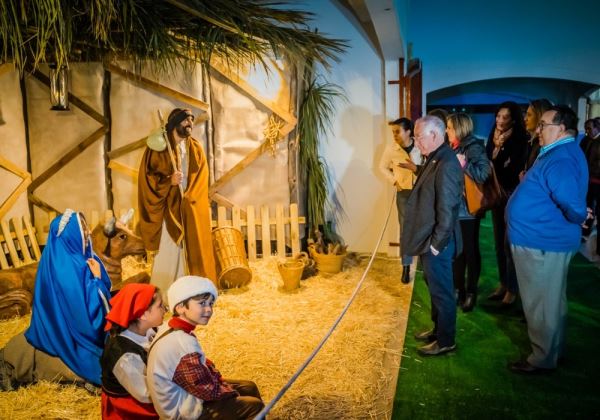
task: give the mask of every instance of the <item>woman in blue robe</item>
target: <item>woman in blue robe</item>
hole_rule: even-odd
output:
[[[98,385],[101,383],[101,369],[99,361],[103,350],[105,340],[104,325],[109,306],[111,282],[102,262],[92,249],[89,229],[82,214],[67,209],[63,215],[56,218],[51,223],[47,243],[42,254],[37,273],[34,292],[30,328],[25,332],[25,337],[32,346],[52,356],[58,357],[76,374],[90,383]]]

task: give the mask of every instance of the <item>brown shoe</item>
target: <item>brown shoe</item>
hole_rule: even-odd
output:
[[[516,294],[514,294],[508,291],[506,291],[501,303],[504,306],[509,306],[513,304],[515,302],[516,298]]]
[[[435,333],[433,329],[427,331],[425,331],[415,334],[415,339],[419,341],[423,341],[429,343],[431,343],[437,340],[436,334]]]
[[[508,369],[515,373],[524,374],[540,374],[549,373],[553,371],[553,369],[542,368],[534,366],[525,360],[519,360],[519,361],[508,364]]]
[[[488,296],[488,300],[502,300],[506,293],[506,289],[502,284],[495,289],[495,291]]]
[[[456,344],[449,346],[440,347],[437,340],[429,344],[421,347],[417,349],[420,354],[426,356],[436,356],[451,352],[456,349]]]

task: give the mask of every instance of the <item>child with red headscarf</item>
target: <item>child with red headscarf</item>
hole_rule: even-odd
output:
[[[102,374],[102,419],[159,419],[150,399],[146,381],[146,373],[147,353],[151,340],[155,333],[154,327],[158,327],[162,323],[165,310],[160,292],[155,286],[147,284],[127,284],[110,301],[112,307],[107,316],[106,330],[111,332],[101,358]]]

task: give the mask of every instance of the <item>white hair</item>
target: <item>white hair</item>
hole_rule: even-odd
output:
[[[415,125],[420,124],[424,126],[425,130],[429,130],[434,131],[443,139],[445,135],[446,126],[444,122],[438,117],[430,115],[427,115],[420,118],[416,121]]]

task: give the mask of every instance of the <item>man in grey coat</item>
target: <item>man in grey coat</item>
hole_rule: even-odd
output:
[[[406,214],[401,243],[402,248],[407,255],[420,256],[431,299],[431,317],[434,324],[434,329],[417,334],[415,338],[429,343],[418,349],[419,353],[432,356],[439,355],[455,350],[456,310],[456,302],[454,296],[452,261],[457,252],[461,250],[462,245],[458,220],[458,213],[464,186],[463,172],[453,150],[444,142],[445,134],[445,123],[435,116],[426,116],[416,121],[415,134],[416,145],[427,160],[418,177],[406,204]]]

